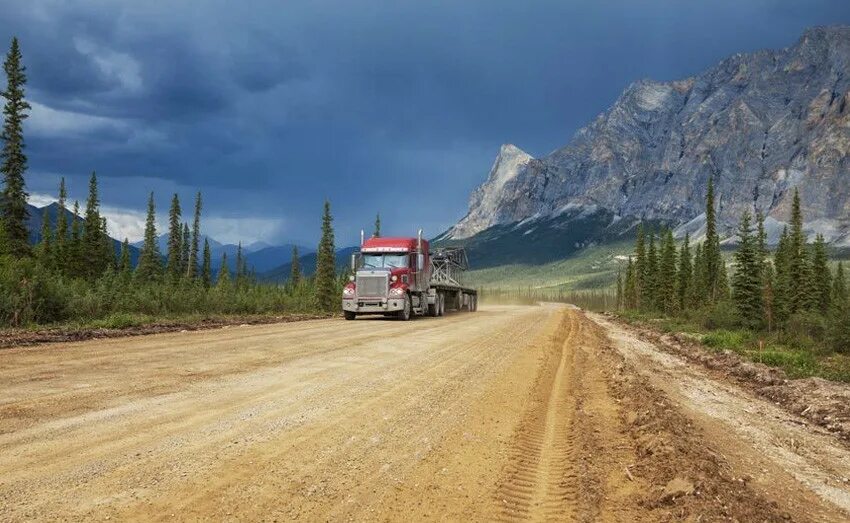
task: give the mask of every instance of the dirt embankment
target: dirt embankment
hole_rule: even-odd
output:
[[[578,310],[555,307],[488,307],[477,313],[401,322],[368,319],[351,322],[332,319],[7,349],[0,356],[0,520],[212,519],[217,520],[377,520],[758,521],[843,519],[842,484],[815,482],[839,473],[844,456],[827,445],[828,435],[808,435],[811,428],[800,427],[798,454],[767,453],[757,440],[729,438],[737,415],[764,431],[773,428],[758,415],[766,407],[703,375],[659,359],[666,354],[633,340],[627,332],[591,320]],[[681,391],[713,391],[731,405],[695,402]],[[802,460],[805,475],[788,472]]]
[[[661,333],[645,326],[626,325],[621,323],[637,336],[672,354],[682,357],[711,371],[713,375],[719,378],[733,380],[736,384],[778,404],[809,422],[832,432],[850,445],[850,384],[831,381],[816,377],[790,380],[781,369],[750,361],[728,350],[719,352],[708,350],[692,337],[682,333]],[[614,317],[608,316],[609,320],[616,321]]]

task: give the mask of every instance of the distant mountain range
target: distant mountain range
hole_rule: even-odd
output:
[[[791,48],[733,55],[699,75],[668,83],[642,79],[628,87],[611,107],[579,131],[567,145],[537,159],[510,144],[502,147],[486,181],[471,194],[468,215],[436,240],[468,245],[471,256],[490,266],[494,256],[515,263],[561,258],[591,243],[631,234],[635,223],[642,220],[663,223],[699,237],[704,233],[704,204],[708,179],[714,178],[719,226],[729,236],[744,210],[765,212],[769,238],[775,241],[788,218],[794,189],[800,190],[808,233],[822,233],[833,245],[850,247],[850,26],[809,28]]]
[[[311,253],[315,250],[305,246],[288,243],[281,245],[271,245],[265,242],[254,242],[243,246],[243,254],[246,258],[248,267],[253,269],[258,274],[264,273],[282,265],[290,263],[293,247],[297,246],[300,256]],[[201,239],[199,249],[203,250],[203,242],[205,238],[210,242],[211,264],[214,269],[220,268],[223,253],[227,253],[228,265],[231,270],[235,269],[235,263],[238,245],[232,244],[224,244],[204,234]],[[168,234],[158,236],[158,242],[160,250],[163,255],[167,254]],[[132,244],[137,248],[141,248],[143,241],[139,241]]]

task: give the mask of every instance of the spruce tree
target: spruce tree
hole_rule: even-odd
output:
[[[791,243],[790,234],[786,226],[780,236],[774,256],[773,315],[775,324],[780,326],[784,324],[792,312],[792,306],[793,298],[791,280],[790,260],[791,256]]]
[[[675,241],[670,230],[666,229],[662,234],[658,273],[657,274],[657,285],[658,291],[657,304],[657,308],[667,314],[672,314],[677,310],[678,298],[677,300],[676,263],[676,250]]]
[[[128,238],[125,237],[121,247],[120,259],[119,264],[119,269],[122,274],[126,275],[130,275],[132,270],[132,265],[130,255],[130,247]]]
[[[29,217],[24,176],[27,166],[27,158],[24,152],[23,122],[28,116],[26,112],[30,107],[24,97],[24,86],[26,82],[25,68],[21,62],[21,54],[16,36],[12,41],[3,67],[7,77],[7,88],[0,94],[6,100],[3,111],[4,115],[4,126],[0,137],[3,141],[2,162],[0,166],[4,179],[4,185],[0,200],[0,225],[2,229],[3,242],[1,246],[5,253],[18,257],[28,256],[32,255],[27,224]]]
[[[832,296],[832,302],[835,308],[839,309],[847,307],[848,301],[847,283],[844,275],[843,262],[838,262],[835,275],[833,279]]]
[[[245,275],[243,272],[244,262],[242,244],[240,240],[237,247],[236,260],[234,271],[236,283],[241,284]]]
[[[812,292],[815,302],[815,309],[819,311],[823,314],[827,314],[831,308],[832,282],[832,276],[828,264],[828,256],[826,244],[823,236],[819,233],[813,246],[812,263]]]
[[[68,270],[67,272],[70,277],[77,278],[83,276],[84,272],[82,256],[83,256],[83,244],[81,227],[79,215],[79,201],[74,201],[70,238],[68,248]]]
[[[646,283],[645,279],[646,275],[646,254],[645,233],[642,222],[637,226],[637,233],[635,249],[635,264],[634,264],[636,291],[636,298],[635,309],[641,309],[644,304],[642,298],[645,291]]]
[[[191,252],[191,234],[188,223],[183,223],[183,232],[181,244],[181,260],[180,273],[181,277],[188,277],[190,273],[189,269]]]
[[[100,212],[100,202],[98,192],[96,173],[92,172],[89,185],[89,195],[86,203],[85,216],[83,224],[83,239],[82,256],[84,276],[91,280],[100,276],[106,268],[107,262],[104,258],[103,239],[104,234]]]
[[[719,235],[717,229],[713,178],[709,178],[706,202],[706,235],[702,253],[705,272],[705,286],[707,302],[713,304],[724,297],[728,293],[725,266],[720,249]]]
[[[648,245],[644,267],[644,272],[641,296],[642,309],[648,311],[657,309],[659,292],[658,291],[658,256],[655,244],[655,235],[650,231],[648,235]]]
[[[54,240],[54,260],[55,266],[61,273],[67,273],[67,266],[68,262],[67,257],[68,230],[66,205],[67,195],[65,180],[63,176],[60,182],[58,204],[58,208]]]
[[[198,274],[198,260],[200,240],[200,222],[202,206],[202,201],[201,192],[198,192],[196,197],[192,230],[192,238],[187,271],[190,278],[195,279]]]
[[[689,234],[686,232],[679,254],[679,263],[677,277],[678,289],[677,289],[679,309],[683,311],[689,309],[689,294],[691,290],[693,275],[692,261],[690,249],[690,241]]]
[[[291,287],[296,287],[300,284],[302,276],[300,266],[300,262],[299,257],[298,250],[297,246],[293,246],[291,260],[291,266],[289,282]]]
[[[161,255],[158,243],[155,220],[155,212],[154,195],[151,191],[149,198],[143,244],[136,269],[136,277],[143,282],[151,282],[158,278],[162,273],[162,264]]]
[[[318,305],[321,310],[330,311],[335,309],[338,305],[339,297],[336,291],[335,257],[334,234],[330,209],[330,203],[326,200],[324,204],[320,242],[317,249],[316,282],[316,289]]]
[[[211,252],[208,239],[205,237],[204,242],[203,256],[202,260],[201,277],[202,282],[205,287],[209,287],[212,283]]]
[[[790,292],[790,309],[792,313],[808,308],[814,301],[810,293],[812,284],[809,263],[807,258],[806,239],[803,229],[803,219],[799,191],[795,188],[792,205],[790,240],[788,259],[789,279],[791,287]]]
[[[175,193],[172,198],[171,205],[169,211],[169,226],[168,247],[166,271],[173,281],[179,279],[181,272],[182,242],[181,209],[178,195]]]
[[[223,252],[222,255],[221,266],[218,273],[216,283],[217,288],[224,288],[230,285],[230,272],[229,270],[226,252]]]
[[[48,268],[53,266],[53,242],[48,209],[45,207],[42,214],[42,221],[39,242],[36,251],[36,255],[37,259],[41,265]]]
[[[378,238],[381,236],[381,221],[380,214],[378,213],[375,220],[374,227],[373,237]]]
[[[100,262],[104,270],[111,269],[115,269],[117,265],[115,249],[114,247],[112,238],[109,236],[107,222],[106,218],[102,216],[101,218],[100,237],[101,241],[100,248]]]
[[[758,239],[754,235],[749,211],[745,211],[741,218],[737,234],[738,238],[738,247],[734,255],[735,263],[735,270],[732,282],[732,297],[738,311],[741,322],[749,328],[759,328],[764,317],[762,272],[760,268]]]

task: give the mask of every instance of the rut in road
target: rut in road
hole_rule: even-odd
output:
[[[571,517],[578,498],[576,461],[572,414],[576,409],[578,400],[573,389],[575,385],[573,360],[576,353],[573,347],[582,327],[575,314],[569,314],[556,333],[542,373],[534,387],[532,405],[516,432],[512,455],[503,481],[496,492],[495,501],[500,507],[503,520],[509,521],[540,518],[561,520]]]

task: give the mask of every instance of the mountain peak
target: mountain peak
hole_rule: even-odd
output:
[[[473,193],[470,198],[470,212],[446,234],[446,238],[461,239],[473,235],[499,222],[500,218],[495,213],[501,206],[505,197],[510,194],[506,191],[506,186],[511,184],[534,158],[513,144],[503,144],[495,161],[491,168],[486,182]]]
[[[794,187],[801,191],[806,216],[830,235],[827,241],[850,242],[850,186],[844,182],[847,172],[844,160],[850,155],[850,36],[850,26],[811,27],[793,46],[782,50],[735,54],[691,78],[669,82],[639,80],[628,86],[614,104],[577,133],[571,142],[543,158],[534,159],[511,144],[502,146],[486,181],[471,194],[469,213],[445,235],[446,239],[465,239],[496,225],[518,224],[564,216],[559,210],[597,209],[621,219],[662,221],[674,226],[688,223],[703,212],[707,179],[714,178],[720,225],[730,232],[744,210],[763,212],[778,222],[787,221]]]

